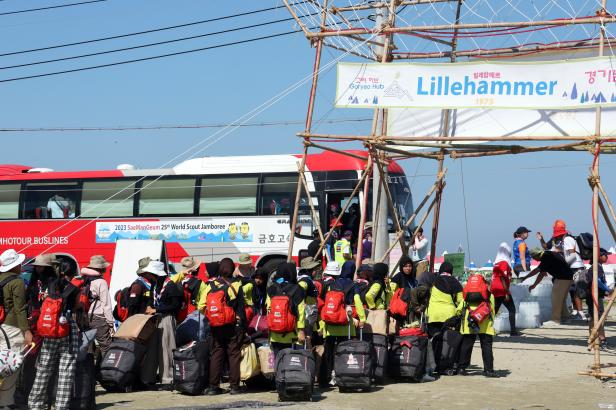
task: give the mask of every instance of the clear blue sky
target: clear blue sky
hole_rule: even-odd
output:
[[[274,39],[158,60],[30,80],[0,83],[0,127],[50,127],[217,123],[231,122],[311,73],[314,53],[301,33]],[[591,231],[590,192],[586,180],[591,159],[589,154],[540,153],[516,156],[468,159],[463,162],[471,256],[478,264],[493,257],[500,241],[511,241],[512,232],[521,224],[549,235],[554,218],[563,218],[572,232]],[[111,0],[82,6],[20,14],[0,16],[0,54],[15,51],[120,34],[195,21],[278,5],[281,1],[214,1]],[[3,133],[2,162],[62,169],[106,169],[127,162],[142,168],[158,167],[186,149],[212,135],[213,129],[128,132]],[[0,57],[0,67],[81,54],[194,35],[289,17],[285,9],[158,33],[36,53]],[[76,68],[208,46],[296,29],[290,21],[254,29],[144,49],[37,66],[0,70],[0,79]],[[195,150],[187,157],[209,155],[244,155],[301,152],[301,143],[295,135],[302,126],[287,126],[238,129],[203,152]],[[449,174],[442,213],[439,249],[453,251],[461,244],[467,250],[460,163],[448,160]],[[307,83],[251,121],[301,120],[305,117],[309,87]],[[316,118],[358,118],[371,116],[371,110],[332,110],[336,71],[323,74],[318,94]],[[403,162],[416,199],[422,197],[432,183],[437,165],[426,160],[411,159]],[[67,3],[72,1],[7,0],[0,2],[0,12]],[[616,193],[616,160],[604,155],[602,162],[603,181],[609,192]],[[315,131],[323,132],[366,133],[370,123],[351,123],[342,125],[320,125]],[[592,14],[597,1],[584,1],[580,14]],[[324,54],[325,64],[340,53],[327,49]],[[614,243],[602,227],[603,246],[608,247]]]

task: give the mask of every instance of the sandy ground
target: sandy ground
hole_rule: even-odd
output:
[[[433,383],[411,384],[390,384],[376,388],[370,393],[339,393],[337,389],[321,392],[315,398],[315,402],[284,405],[285,409],[411,409],[581,409],[616,408],[616,380],[603,382],[587,376],[579,376],[576,372],[586,370],[593,358],[584,345],[588,329],[582,322],[555,329],[535,329],[525,331],[522,338],[497,337],[494,344],[495,365],[500,377],[495,379],[487,379],[480,374],[482,369],[481,354],[477,341],[472,362],[478,375],[443,377]],[[248,407],[241,401],[260,402],[261,406],[277,406],[277,395],[273,392],[249,392],[236,396],[229,395],[189,397],[170,392],[140,392],[124,394],[109,394],[99,390],[97,397],[98,409],[204,408],[213,409]],[[606,372],[616,373],[616,354],[602,353],[602,360]],[[608,341],[616,347],[616,322],[611,321],[607,329]],[[615,407],[605,407],[608,403]]]

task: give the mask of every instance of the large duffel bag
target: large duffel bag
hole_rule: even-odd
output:
[[[456,330],[447,329],[442,332],[442,348],[439,359],[437,357],[437,371],[440,373],[444,373],[452,369],[458,360],[460,347],[462,340],[462,335]]]
[[[363,335],[360,329],[360,340],[349,340],[339,343],[336,349],[334,361],[334,368],[336,385],[338,386],[340,391],[359,389],[366,389],[370,388],[372,375],[372,347],[370,342],[363,340]]]
[[[388,359],[387,336],[380,335],[374,334],[372,337],[372,356],[373,376],[377,382],[382,383],[385,377]]]
[[[146,346],[134,341],[114,338],[109,349],[105,355],[101,364],[101,383],[104,388],[111,391],[123,390],[131,387],[136,378],[139,373],[141,363],[146,350]]]
[[[115,334],[115,338],[138,342],[145,345],[149,340],[151,336],[155,333],[157,326],[157,319],[154,315],[136,314],[126,319],[120,326]]]
[[[429,341],[427,336],[396,336],[390,351],[388,363],[389,365],[389,373],[392,377],[402,379],[408,379],[414,381],[420,381],[424,373],[427,353],[427,348]]]
[[[197,395],[201,394],[208,384],[210,345],[209,339],[201,341],[192,342],[173,351],[174,363],[174,368],[173,379],[174,389],[182,393],[192,395]]]
[[[280,351],[276,358],[276,389],[278,393],[279,401],[312,401],[313,389],[316,367],[316,363],[312,352],[308,350],[302,349],[287,348]]]

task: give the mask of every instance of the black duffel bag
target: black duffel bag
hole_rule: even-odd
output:
[[[125,390],[132,387],[139,373],[142,360],[146,351],[146,347],[138,342],[121,339],[114,339],[111,344],[109,349],[105,355],[101,364],[100,375],[101,373],[101,383],[104,388],[109,391]]]

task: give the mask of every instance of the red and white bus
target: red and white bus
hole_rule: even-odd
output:
[[[289,215],[295,200],[300,155],[266,155],[262,156],[208,157],[187,160],[170,169],[143,170],[125,166],[115,170],[62,172],[19,165],[0,165],[0,249],[13,248],[32,256],[45,252],[57,253],[76,262],[76,268],[87,264],[91,255],[100,253],[112,263],[116,239],[163,239],[166,244],[166,254],[171,262],[178,262],[183,256],[192,255],[204,262],[220,260],[224,257],[236,258],[242,252],[250,253],[256,266],[273,267],[286,258],[290,230]],[[330,205],[344,206],[357,182],[367,162],[357,158],[330,152],[308,155],[306,177],[321,221],[328,221]],[[404,218],[412,212],[411,193],[402,169],[396,162],[389,164],[390,186],[400,215]],[[313,227],[308,204],[304,197],[300,210],[303,229],[295,242],[293,256],[307,247]],[[364,151],[353,151],[357,156],[368,156]],[[363,204],[363,193],[353,201]]]

